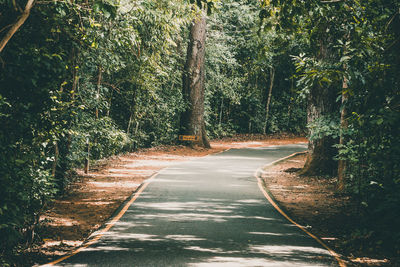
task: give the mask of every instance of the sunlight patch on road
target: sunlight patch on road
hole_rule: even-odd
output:
[[[208,213],[191,213],[167,214],[163,213],[153,214],[139,214],[135,217],[139,220],[141,219],[144,220],[148,220],[161,219],[172,222],[187,222],[191,221],[204,222],[225,222],[229,221],[233,219],[254,220],[274,221],[278,219],[268,217],[256,216],[229,215],[225,215],[215,214],[215,210],[210,209]]]
[[[156,178],[151,178],[146,180],[146,182],[150,182],[165,183],[192,183],[192,181],[188,180],[182,180],[166,179],[162,179],[155,177]]]
[[[89,247],[85,248],[85,251],[102,251],[100,252],[106,251],[104,252],[111,251],[128,251],[131,249],[127,248],[112,246],[97,246],[95,247]]]
[[[277,255],[281,256],[284,255],[286,256],[297,255],[311,254],[310,253],[317,255],[325,255],[330,256],[330,254],[328,250],[322,248],[305,246],[284,246],[264,245],[261,245],[257,246],[250,246],[250,251],[254,253],[263,253]]]
[[[202,241],[207,239],[203,238],[202,238],[191,235],[168,235],[164,238],[171,239],[179,241]]]
[[[201,202],[157,202],[155,203],[140,203],[136,205],[139,207],[150,208],[152,209],[172,211],[193,211],[213,214],[214,213],[228,213],[232,212],[232,210],[238,207],[225,205],[222,203],[219,205],[213,203]]]
[[[224,250],[220,248],[203,248],[196,246],[191,246],[183,248],[186,250],[192,250],[202,252],[217,253],[219,254],[224,253]]]
[[[280,233],[264,232],[249,232],[249,234],[256,235],[274,236],[292,236],[296,234],[288,233]]]
[[[230,257],[213,257],[203,262],[195,263],[188,264],[188,266],[199,267],[219,266],[240,267],[254,266],[275,267],[283,267],[304,266],[308,266],[304,262],[288,261],[275,260],[271,260],[264,258]],[[317,264],[312,266],[318,266]]]
[[[255,203],[259,204],[261,203],[262,205],[265,201],[264,200],[252,199],[243,199],[245,200],[240,200],[234,201],[240,203],[253,204],[257,204]]]
[[[106,233],[109,239],[114,240],[119,240],[117,241],[124,240],[129,240],[148,241],[162,241],[164,240],[157,235],[145,234],[128,233],[124,233],[111,231]]]

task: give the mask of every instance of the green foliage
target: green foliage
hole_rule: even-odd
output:
[[[124,151],[131,151],[133,143],[129,136],[124,132],[117,128],[113,121],[109,117],[105,117],[98,119],[93,118],[93,116],[88,116],[88,114],[83,114],[76,123],[74,127],[69,131],[71,138],[71,151],[70,160],[74,162],[74,166],[83,166],[84,160],[86,157],[87,152],[86,145],[89,140],[90,155],[90,159],[96,160],[111,156]]]
[[[293,64],[290,60],[289,53],[296,48],[294,41],[267,29],[259,32],[258,28],[259,22],[257,16],[259,10],[258,1],[224,1],[220,6],[217,13],[209,18],[209,24],[207,44],[206,101],[206,108],[207,128],[212,137],[228,136],[237,133],[262,133],[264,125],[267,99],[270,80],[269,68],[274,67],[276,73],[273,86],[267,132],[273,133],[286,131],[300,133],[304,132],[306,116],[304,106],[304,100],[297,98],[291,77],[295,71]]]
[[[180,92],[180,75],[178,71],[182,57],[174,54],[177,48],[177,42],[182,42],[180,35],[181,27],[186,25],[192,19],[189,5],[181,1],[150,1],[140,2],[94,1],[89,4],[55,0],[44,5],[35,5],[27,21],[12,38],[0,56],[0,144],[2,148],[0,165],[1,185],[0,230],[1,241],[0,252],[8,251],[34,227],[44,204],[58,192],[62,193],[70,178],[68,174],[71,169],[81,166],[86,154],[86,140],[89,139],[92,160],[131,150],[137,145],[151,145],[170,142],[175,139],[177,121],[182,106]],[[0,2],[1,15],[0,22],[1,29],[14,22],[20,12],[13,7],[18,1]]]
[[[346,115],[340,123],[340,113],[326,114],[310,124],[311,140],[328,136],[338,139],[342,136],[342,143],[336,145],[338,152],[337,158],[346,162],[347,192],[351,193],[360,203],[362,214],[359,224],[361,230],[355,235],[354,240],[360,237],[367,238],[370,246],[383,248],[394,253],[400,248],[399,235],[393,233],[400,222],[399,214],[400,194],[400,168],[399,163],[400,147],[398,135],[400,115],[398,103],[400,102],[399,96],[400,74],[399,63],[400,18],[398,1],[272,1],[262,1],[262,10],[260,16],[263,22],[262,26],[270,31],[275,27],[279,32],[296,39],[300,45],[293,57],[296,66],[297,90],[305,98],[311,95],[315,86],[328,88],[336,94],[338,102]],[[348,98],[342,101],[343,94]]]
[[[379,225],[399,223],[398,215],[382,216],[399,207],[399,96],[400,75],[398,46],[400,33],[399,4],[395,1],[262,1],[253,0],[205,1],[166,0],[132,1],[97,0],[87,2],[51,1],[45,5],[35,5],[28,19],[10,41],[0,56],[0,157],[0,234],[2,251],[11,247],[32,229],[45,203],[63,190],[70,181],[68,174],[72,169],[81,166],[86,156],[86,142],[89,141],[91,159],[97,159],[142,147],[174,143],[178,134],[180,115],[187,105],[182,99],[182,72],[187,39],[187,27],[194,17],[198,6],[209,10],[206,62],[206,126],[211,137],[231,136],[236,133],[263,133],[265,124],[267,133],[288,132],[303,133],[306,127],[306,101],[315,86],[328,88],[337,99],[337,104],[347,111],[346,123],[340,122],[340,113],[326,114],[309,125],[311,141],[327,136],[338,139],[341,135],[345,142],[339,146],[336,158],[347,161],[348,191],[359,198],[364,213],[376,218]],[[4,37],[7,28],[20,14],[24,1],[0,1],[0,37]],[[367,233],[382,234],[366,221],[360,235]],[[267,106],[271,84],[272,92],[267,116]],[[348,100],[341,102],[342,93],[348,94]],[[345,78],[349,87],[343,91],[342,85]],[[394,240],[400,238],[394,235],[386,238]]]
[[[325,115],[327,116],[322,116],[310,123],[306,126],[310,129],[309,133],[310,131],[309,139],[312,140],[318,140],[322,138],[322,137],[329,136],[335,139],[339,138],[340,134],[340,122],[338,117],[337,116],[329,115]]]

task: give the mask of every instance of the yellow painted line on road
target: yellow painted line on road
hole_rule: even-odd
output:
[[[297,152],[288,156],[275,161],[261,168],[257,169],[254,175],[257,178],[259,187],[262,192],[271,205],[284,217],[290,222],[299,228],[312,238],[315,240],[322,246],[329,251],[332,256],[336,259],[340,267],[346,267],[346,266],[345,262],[341,259],[339,255],[329,247],[319,238],[313,234],[308,231],[305,227],[297,223],[286,214],[277,204],[266,190],[264,186],[264,183],[262,179],[259,174],[262,170],[264,168],[271,165],[276,164],[276,163],[287,159],[297,155],[301,154],[306,152]]]
[[[151,182],[146,182],[142,184],[142,185],[139,189],[139,190],[135,192],[133,197],[128,201],[116,216],[112,218],[112,219],[109,223],[108,222],[106,227],[100,230],[98,234],[96,234],[94,238],[91,239],[83,245],[75,250],[71,253],[67,255],[49,263],[42,265],[43,267],[48,266],[52,266],[61,262],[75,255],[98,241],[107,232],[116,224],[129,208],[145,189],[149,184]],[[154,178],[158,173],[155,174],[148,179],[150,179]]]

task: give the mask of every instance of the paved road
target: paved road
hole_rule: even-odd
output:
[[[57,266],[280,266],[337,266],[335,259],[313,239],[306,235],[298,228],[287,221],[268,203],[257,185],[257,180],[253,175],[256,169],[275,160],[305,149],[303,145],[290,145],[262,148],[234,149],[218,154],[186,162],[163,170],[148,186],[120,220],[99,241],[68,259],[57,264]]]

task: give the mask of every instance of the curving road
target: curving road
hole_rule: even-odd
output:
[[[234,149],[218,154],[186,162],[163,170],[156,176],[117,223],[96,242],[75,255],[56,264],[56,266],[280,266],[338,266],[336,260],[314,240],[279,214],[265,198],[258,186],[254,173],[257,168],[293,153],[305,150],[305,145],[288,145],[260,148]]]

